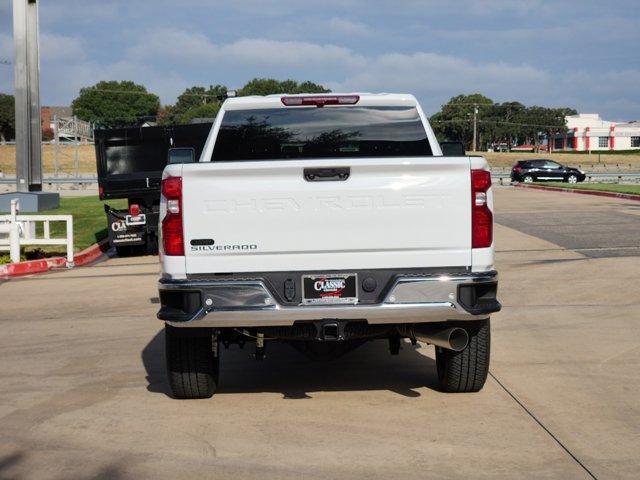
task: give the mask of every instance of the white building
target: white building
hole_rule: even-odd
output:
[[[598,114],[585,113],[565,117],[568,130],[567,135],[556,136],[554,140],[554,150],[585,151],[628,150],[640,150],[640,121],[622,122],[618,123],[602,120]]]

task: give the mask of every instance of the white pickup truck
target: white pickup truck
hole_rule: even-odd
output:
[[[488,374],[490,343],[489,316],[500,309],[494,260],[491,176],[482,157],[445,157],[419,104],[411,94],[327,94],[253,96],[227,99],[219,112],[198,162],[185,148],[170,151],[169,165],[163,171],[160,216],[162,276],[159,283],[160,319],[165,321],[167,367],[170,385],[176,398],[203,398],[212,396],[218,386],[220,345],[255,343],[255,358],[263,359],[266,345],[274,341],[287,341],[314,358],[333,357],[369,340],[387,340],[391,354],[398,354],[403,338],[435,345],[438,379],[444,392],[469,392],[481,390]]]

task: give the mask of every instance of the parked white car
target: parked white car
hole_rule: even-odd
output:
[[[494,265],[491,176],[482,157],[445,157],[416,98],[403,94],[260,95],[225,100],[198,161],[185,149],[174,149],[163,175],[160,215],[162,277],[159,284],[161,308],[157,316],[166,323],[167,370],[174,395],[179,398],[211,397],[218,384],[220,345],[255,343],[256,359],[263,359],[267,343],[287,340],[311,356],[335,356],[370,340],[388,340],[391,354],[397,354],[403,338],[435,344],[438,378],[444,392],[480,391],[488,374],[490,338],[489,316],[500,309]]]

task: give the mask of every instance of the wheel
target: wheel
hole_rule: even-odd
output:
[[[464,350],[457,352],[436,346],[436,360],[438,377],[441,389],[445,392],[477,392],[483,388],[489,371],[490,349],[490,322],[488,319],[483,321],[477,321],[466,328],[469,338],[469,343]]]
[[[196,335],[189,332],[183,333],[175,330],[181,330],[166,325],[165,330],[165,343],[168,380],[174,397],[180,399],[196,399],[209,398],[216,392],[219,376],[219,357],[213,355],[212,338],[210,334],[202,335]]]
[[[578,179],[576,175],[570,174],[566,179],[567,182],[571,184],[576,184],[578,181]]]
[[[526,175],[525,177],[524,175],[523,182],[526,183],[533,183],[534,180],[532,176],[530,175]]]

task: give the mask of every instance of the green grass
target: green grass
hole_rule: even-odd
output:
[[[2,252],[4,253],[0,253],[0,265],[11,263],[11,260],[9,255],[10,254]],[[21,261],[26,260],[26,259],[24,255],[21,255]]]
[[[108,236],[106,215],[104,211],[104,204],[97,196],[73,197],[60,197],[60,208],[40,212],[44,215],[56,215],[69,214],[73,215],[74,231],[74,251],[78,252],[107,237]],[[27,259],[35,257],[41,257],[44,252],[46,256],[65,255],[65,246],[55,246],[25,247],[24,255]],[[51,226],[51,237],[65,237],[65,222],[53,222]],[[108,204],[114,208],[127,208],[127,200],[110,200]],[[2,252],[0,256],[0,264],[9,262],[9,257]],[[42,234],[42,223],[38,222],[37,236],[41,238]]]
[[[57,209],[49,210],[42,213],[52,215],[69,214],[73,215],[74,227],[74,251],[80,251],[107,237],[108,235],[106,215],[104,211],[104,203],[96,196],[88,196],[84,197],[60,197],[60,207]],[[58,223],[56,226],[52,224],[51,231],[52,236],[60,235],[64,235],[65,231],[64,223]],[[127,204],[126,200],[109,201],[109,205],[115,208],[126,208]]]
[[[640,194],[640,185],[634,184],[625,184],[603,183],[586,183],[572,184],[556,182],[550,182],[543,185],[550,185],[548,186],[567,188],[590,190],[606,191],[611,192],[633,194]]]

